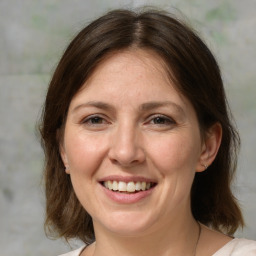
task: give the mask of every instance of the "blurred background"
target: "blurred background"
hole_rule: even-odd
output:
[[[252,0],[168,0],[143,1],[139,0],[78,0],[68,1],[46,0],[42,1],[30,0],[0,0],[0,240],[1,256],[16,255],[26,256],[33,255],[57,255],[70,249],[62,240],[53,241],[45,237],[43,228],[44,214],[44,195],[41,182],[42,174],[43,155],[35,130],[36,123],[38,119],[48,83],[56,65],[65,48],[75,34],[91,20],[109,10],[115,8],[134,8],[145,4],[159,7],[178,14],[183,13],[205,40],[219,61],[222,70],[228,97],[242,138],[242,144],[237,176],[233,189],[241,204],[247,225],[245,229],[237,232],[236,236],[256,239],[256,153],[256,113],[256,32],[256,1]],[[70,246],[74,247],[79,246],[79,242],[73,241]]]

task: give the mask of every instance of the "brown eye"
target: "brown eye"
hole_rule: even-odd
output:
[[[94,118],[90,118],[90,119],[86,121],[89,122],[92,124],[102,124],[103,122],[103,118],[99,117],[92,117]]]
[[[108,122],[105,119],[100,116],[90,116],[88,117],[82,121],[83,124],[94,125],[98,125],[105,124]]]
[[[174,120],[168,117],[164,116],[156,116],[152,118],[150,122],[151,123],[158,125],[170,125],[175,123]]]
[[[154,124],[164,124],[169,123],[169,120],[166,119],[161,117],[157,117],[152,120]]]

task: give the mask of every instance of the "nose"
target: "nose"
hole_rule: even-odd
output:
[[[144,162],[145,158],[145,151],[143,147],[142,137],[141,139],[140,133],[136,128],[130,125],[123,125],[121,126],[116,128],[115,132],[113,132],[111,139],[111,147],[110,147],[108,155],[109,155],[109,159],[114,163],[124,167],[130,167],[141,163]]]

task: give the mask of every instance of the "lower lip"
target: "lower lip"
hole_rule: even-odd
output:
[[[140,191],[135,193],[123,193],[115,191],[110,190],[102,186],[104,193],[112,200],[118,203],[127,204],[137,203],[150,195],[155,187],[150,188],[150,189],[144,191]]]

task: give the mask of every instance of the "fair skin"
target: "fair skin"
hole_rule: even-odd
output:
[[[193,255],[199,231],[198,226],[192,215],[190,207],[190,191],[195,173],[205,171],[204,165],[209,165],[214,160],[221,141],[221,127],[217,124],[212,127],[202,139],[196,114],[190,102],[178,92],[167,76],[164,65],[159,57],[152,52],[140,50],[128,50],[113,54],[102,62],[71,101],[67,117],[63,141],[60,147],[61,154],[67,172],[71,177],[72,183],[77,196],[83,206],[92,217],[97,242],[85,249],[82,254],[98,256],[103,255],[121,255],[125,256],[138,255],[184,255]],[[210,255],[228,241],[226,237],[203,227],[202,234],[198,246],[197,255]],[[203,246],[205,240],[214,244],[211,248]]]

